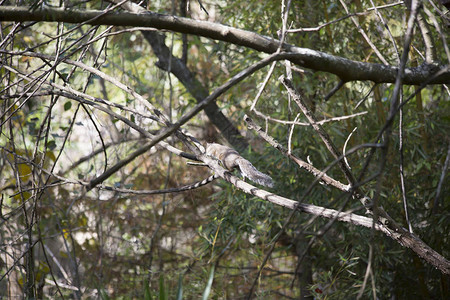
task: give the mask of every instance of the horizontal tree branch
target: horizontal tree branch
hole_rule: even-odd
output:
[[[178,193],[193,190],[204,186],[208,184],[217,179],[217,176],[211,175],[204,179],[204,180],[178,187],[161,189],[153,190],[136,190],[109,186],[101,184],[96,186],[97,189],[111,191],[124,194],[143,195],[155,195],[173,193]]]
[[[373,218],[370,218],[354,214],[350,212],[340,212],[335,210],[317,206],[311,204],[303,203],[274,194],[258,188],[241,180],[219,165],[218,161],[206,155],[202,155],[198,158],[205,163],[220,177],[231,183],[239,189],[247,193],[280,206],[292,209],[296,209],[303,212],[324,218],[332,219],[335,218],[336,220],[370,228],[374,228],[379,231],[390,237],[402,245],[407,247],[414,251],[419,256],[445,274],[450,274],[450,261],[445,258],[430,247],[416,236],[406,231],[394,231],[386,225],[379,222],[373,224]]]
[[[126,12],[109,12],[105,14],[104,11],[67,9],[45,7],[34,10],[24,6],[17,7],[13,6],[0,6],[0,20],[21,22],[30,21],[64,22],[69,23],[85,23],[95,25],[131,26],[148,27],[182,33],[197,35],[227,42],[251,48],[269,54],[276,52],[279,46],[278,40],[251,32],[216,23],[149,12],[145,14],[137,14]],[[298,54],[288,59],[292,62],[302,67],[334,74],[340,77],[343,81],[368,80],[379,83],[394,83],[399,69],[393,66],[355,61],[306,48],[301,48],[285,43],[282,50]],[[419,85],[434,76],[443,66],[423,65],[416,68],[405,68],[404,84]],[[443,73],[429,81],[429,84],[450,83],[450,70]]]

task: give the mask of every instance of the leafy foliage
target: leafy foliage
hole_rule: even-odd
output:
[[[237,299],[250,293],[253,285],[256,297],[263,299],[294,298],[341,299],[361,297],[443,299],[448,295],[449,278],[384,234],[359,226],[331,221],[287,209],[241,191],[224,181],[182,193],[152,194],[132,194],[123,190],[160,190],[202,180],[211,174],[205,166],[186,165],[186,160],[155,146],[145,150],[148,139],[135,130],[138,126],[155,135],[167,125],[156,122],[147,106],[148,102],[174,123],[195,105],[193,93],[174,75],[162,70],[164,63],[151,52],[156,50],[138,29],[49,22],[19,23],[2,22],[1,75],[2,84],[0,156],[1,220],[0,297],[24,296],[37,298],[166,299]],[[309,69],[296,69],[292,66],[292,81],[339,149],[350,149],[366,143],[389,141],[388,156],[377,150],[366,166],[372,148],[361,148],[347,156],[352,173],[363,183],[361,190],[381,206],[403,227],[408,228],[402,197],[406,198],[410,221],[415,234],[444,257],[450,257],[449,186],[444,167],[448,158],[450,102],[447,85],[428,85],[402,107],[402,124],[397,117],[393,123],[392,135],[375,140],[389,115],[395,85],[362,81],[348,82],[328,99],[329,93],[340,80],[337,76]],[[244,125],[242,116],[249,114],[295,156],[307,161],[320,170],[326,169],[335,159],[311,126],[291,123],[309,123],[277,78],[286,73],[286,62],[278,62],[256,105],[257,113],[250,109],[269,71],[268,66],[237,84],[217,100],[220,109],[246,137],[251,146],[242,155],[275,180],[274,194],[322,207],[365,214],[361,205],[347,194],[315,181],[315,177],[265,143]],[[389,64],[397,66],[399,57],[385,28],[369,2],[347,2],[348,10],[360,14],[348,15],[340,3],[292,1],[287,20],[290,29],[324,26],[317,30],[287,33],[287,43],[358,61],[382,63],[356,28],[353,17]],[[267,54],[232,43],[188,35],[187,68],[206,91],[213,91],[247,67],[261,60]],[[279,1],[214,1],[203,4],[208,14],[195,2],[190,2],[189,17],[221,23],[278,39],[282,21]],[[399,49],[404,45],[407,11],[403,4],[379,8]],[[184,126],[197,140],[226,142],[201,113]],[[409,66],[424,64],[426,45],[418,32],[412,41]],[[152,11],[166,14],[179,13],[180,2],[157,1],[140,4]],[[164,32],[165,42],[176,58],[182,57],[184,34]],[[440,32],[430,26],[436,54],[435,62],[448,61]],[[110,4],[100,1],[67,3],[70,8],[103,10]],[[347,183],[339,167],[335,165],[325,172],[334,179]],[[166,140],[171,146],[190,152],[188,148],[174,135]],[[96,187],[89,187],[91,181],[120,165]],[[403,101],[418,91],[418,87],[403,86]],[[405,195],[401,189],[400,165],[405,175]],[[147,104],[132,96],[130,88],[147,100]],[[434,22],[429,14],[421,14],[430,25]],[[423,4],[435,16],[440,15],[427,3]],[[436,22],[443,28],[447,19],[437,18]],[[86,68],[61,59],[83,62]],[[98,69],[106,75],[97,75],[89,68]],[[119,88],[117,82],[127,86],[128,90]],[[35,5],[27,0],[19,5]],[[116,82],[105,80],[107,74]]]

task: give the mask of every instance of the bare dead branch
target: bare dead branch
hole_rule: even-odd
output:
[[[310,164],[295,156],[286,149],[279,143],[263,131],[261,127],[255,124],[251,118],[245,115],[244,120],[248,125],[249,128],[254,130],[267,142],[273,147],[278,150],[284,155],[292,160],[301,168],[305,169],[317,178],[319,178],[322,182],[326,184],[334,187],[344,192],[350,192],[350,186],[342,183],[330,177],[322,171],[316,168]]]
[[[450,274],[450,262],[422,241],[421,239],[395,224],[391,218],[388,222],[389,226],[394,226],[392,230],[386,225],[379,222],[374,223],[373,218],[369,218],[345,212],[339,212],[335,210],[304,203],[300,203],[294,200],[277,195],[258,188],[241,180],[219,165],[218,161],[206,155],[202,155],[198,158],[206,163],[216,174],[246,193],[252,195],[280,206],[318,216],[323,218],[334,219],[344,222],[375,229],[382,232],[404,246],[409,248],[422,258],[445,274]]]
[[[337,159],[342,156],[342,155],[331,139],[327,132],[323,128],[317,121],[316,117],[314,115],[302,99],[301,95],[294,88],[291,81],[283,76],[281,76],[279,80],[281,81],[286,88],[293,99],[297,104],[312,126],[321,138],[324,143],[328,149],[335,159]],[[345,164],[344,160],[339,160],[338,164],[347,179],[349,184],[354,185],[356,182],[354,177],[350,171]]]
[[[103,190],[111,191],[120,193],[124,194],[143,195],[153,195],[160,194],[177,193],[191,190],[196,189],[212,182],[217,178],[214,174],[203,180],[190,184],[179,187],[154,190],[139,190],[127,189],[102,185],[97,185],[96,188]]]

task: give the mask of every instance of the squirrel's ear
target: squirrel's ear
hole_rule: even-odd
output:
[[[204,147],[205,149],[205,153],[209,153],[211,151],[212,143],[206,143],[206,146]]]

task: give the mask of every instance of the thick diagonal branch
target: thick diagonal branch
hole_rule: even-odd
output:
[[[339,221],[350,223],[356,225],[374,229],[382,232],[402,245],[407,247],[414,251],[419,256],[445,274],[450,274],[450,262],[430,247],[416,236],[406,231],[397,228],[393,230],[385,225],[380,223],[373,224],[373,219],[354,214],[350,212],[342,212],[317,206],[311,204],[303,203],[274,194],[258,188],[241,180],[219,165],[218,161],[206,155],[200,155],[199,159],[207,164],[218,176],[231,183],[244,192],[283,207],[291,209],[297,209],[302,212],[318,216],[324,218],[332,219],[334,218]]]

